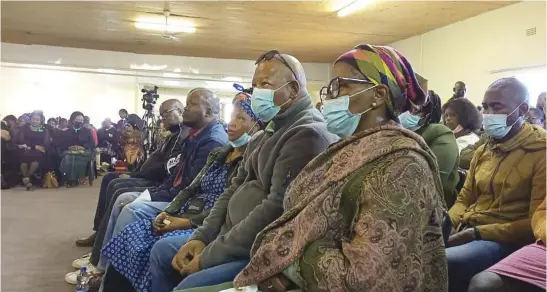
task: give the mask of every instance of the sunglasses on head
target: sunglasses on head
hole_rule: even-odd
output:
[[[277,56],[279,56],[279,59],[284,65],[290,69],[292,73],[295,78],[295,80],[298,80],[297,76],[295,72],[286,60],[281,54],[278,50],[272,50],[263,54],[256,60],[255,65],[263,61],[269,61],[273,59]]]

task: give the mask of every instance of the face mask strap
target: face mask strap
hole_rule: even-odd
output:
[[[258,125],[258,121],[255,121],[255,122],[251,127],[248,132],[245,132],[250,135],[251,135],[252,131],[253,132],[252,130]]]
[[[519,104],[509,115],[508,113],[507,117],[508,117],[514,113],[515,111],[519,110],[520,106],[524,103]],[[520,116],[515,120],[516,121],[509,126],[510,127],[511,127],[515,125],[520,119],[521,118]]]
[[[276,89],[273,91],[275,92],[279,90],[292,82],[294,81],[288,81],[288,82]]]
[[[350,98],[357,95],[367,91],[373,89],[379,85],[374,85],[374,86],[367,88],[358,92],[354,93],[350,95],[349,94],[349,98]]]
[[[352,94],[348,96],[348,112],[349,110],[349,99],[352,97],[367,91],[373,89],[379,85],[374,85],[374,86],[367,88],[358,92]],[[370,108],[360,113],[354,114],[357,115],[363,115],[367,113],[368,112],[373,109],[371,106]]]

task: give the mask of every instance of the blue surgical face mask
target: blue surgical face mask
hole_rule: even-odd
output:
[[[373,89],[376,85],[351,95],[346,95],[338,97],[335,99],[325,100],[323,103],[323,114],[326,120],[327,128],[330,132],[344,138],[353,135],[358,126],[361,116],[372,110],[372,107],[360,113],[354,114],[349,111],[350,97],[351,97],[369,90]]]
[[[519,109],[520,105],[514,110],[508,114],[483,114],[483,127],[486,133],[490,136],[495,139],[500,139],[504,138],[518,121],[522,119],[520,116],[512,125],[507,125],[507,120],[508,116],[512,114]]]
[[[278,114],[281,109],[281,107],[290,101],[290,99],[286,101],[286,102],[279,106],[274,104],[274,98],[275,92],[291,82],[287,82],[287,83],[276,89],[275,90],[263,88],[253,88],[253,92],[251,98],[251,106],[254,113],[257,117],[266,122],[270,121]]]
[[[234,141],[229,141],[232,147],[236,148],[241,147],[247,144],[251,138],[251,137],[248,133],[244,133],[244,134]]]
[[[414,132],[421,128],[422,127],[418,124],[421,118],[420,116],[411,114],[408,110],[398,116],[399,119],[401,124],[404,128]]]

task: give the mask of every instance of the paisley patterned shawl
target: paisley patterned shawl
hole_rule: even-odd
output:
[[[335,144],[308,164],[290,186],[285,197],[283,215],[259,233],[253,245],[250,264],[235,278],[234,285],[240,287],[260,283],[286,270],[289,266],[296,267],[298,281],[303,291],[447,291],[447,267],[441,228],[443,212],[446,208],[436,162],[433,155],[421,137],[412,132],[405,130],[396,123],[389,123],[363,132]]]

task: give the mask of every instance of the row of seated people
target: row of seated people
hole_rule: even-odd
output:
[[[67,129],[56,128],[50,118],[49,124],[45,124],[45,117],[41,111],[35,111],[16,120],[14,116],[8,116],[3,119],[2,126],[2,183],[12,187],[15,182],[6,182],[20,179],[23,186],[30,190],[35,184],[41,184],[41,178],[46,173],[50,172],[55,173],[66,185],[73,186],[78,184],[81,178],[85,177],[88,173],[92,152],[96,145],[91,128],[85,122],[83,113],[77,111],[71,114]]]
[[[179,127],[135,174],[106,174],[102,183],[94,221],[94,235],[77,241],[79,246],[93,246],[92,252],[73,262],[75,269],[86,264],[92,273],[91,288],[103,291],[213,291],[257,285],[260,291],[432,291],[543,291],[545,287],[545,192],[546,130],[523,121],[528,109],[527,88],[515,78],[503,78],[493,83],[484,94],[482,125],[489,139],[475,150],[463,188],[457,193],[460,148],[453,132],[460,133],[440,123],[440,99],[424,90],[407,59],[391,47],[360,45],[337,58],[332,69],[333,80],[321,91],[324,107],[322,115],[312,104],[302,66],[296,58],[272,50],[257,59],[251,96],[241,92],[234,100],[234,110],[227,134],[218,122],[219,102],[211,91],[199,87],[188,93],[185,107],[177,100],[164,101],[159,112],[168,124]],[[77,271],[66,275],[67,282],[75,283]]]
[[[125,161],[127,168],[132,169],[140,162],[144,155],[142,147],[142,121],[137,115],[127,115],[127,111],[123,109],[119,111],[121,119],[117,124],[113,124],[110,119],[106,119],[98,130],[91,125],[89,117],[85,116],[80,112],[73,113],[69,123],[65,124],[62,118],[56,119],[51,117],[45,124],[45,119],[41,111],[36,111],[22,116],[18,119],[11,115],[4,118],[2,124],[3,160],[2,158],[3,188],[9,188],[21,182],[28,190],[37,185],[51,185],[47,182],[52,179],[59,183],[74,186],[91,170],[87,167],[92,159],[98,170],[102,164],[109,164],[115,159]],[[161,127],[157,141],[161,140],[167,130]],[[49,174],[56,174],[53,178]],[[75,170],[73,164],[77,165]]]

